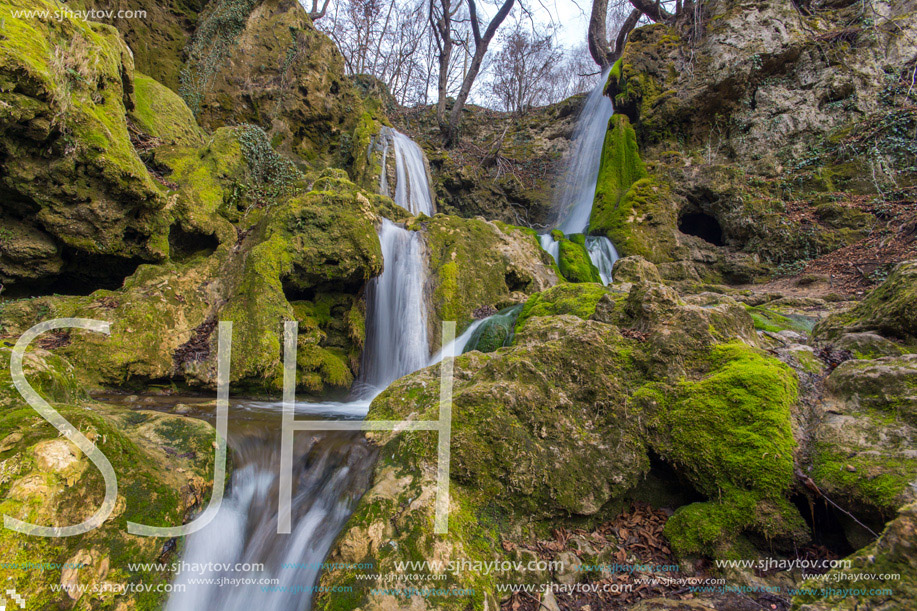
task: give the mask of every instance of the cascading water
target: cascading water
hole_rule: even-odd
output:
[[[292,532],[288,535],[277,535],[279,451],[281,403],[233,402],[228,443],[233,449],[234,470],[229,494],[213,522],[188,538],[182,561],[193,567],[221,567],[208,570],[188,570],[176,576],[175,585],[185,586],[174,590],[165,611],[196,611],[206,609],[230,611],[309,609],[321,565],[337,535],[348,519],[354,505],[368,486],[376,452],[360,434],[299,434],[294,437],[294,493],[292,501]],[[349,403],[297,404],[297,419],[348,419],[365,417],[368,401]],[[235,571],[236,566],[263,564],[263,570]]]
[[[587,236],[585,242],[585,246],[592,262],[597,267],[603,284],[607,285],[612,282],[612,274],[614,263],[620,257],[612,242],[607,237],[601,236]]]
[[[609,120],[614,112],[613,103],[604,93],[604,87],[610,72],[610,68],[603,73],[598,84],[588,96],[575,128],[569,163],[556,193],[555,203],[557,212],[554,226],[565,234],[585,233],[588,229],[597,182],[602,150]],[[589,236],[587,240],[587,250],[593,263],[599,270],[605,284],[611,283],[611,269],[619,256],[611,241],[601,236]],[[540,236],[541,247],[554,257],[556,262],[559,258],[559,249],[556,241],[548,233]]]
[[[175,583],[186,586],[183,592],[175,591],[168,601],[167,611],[232,610],[308,610],[324,558],[368,484],[376,454],[362,435],[337,433],[295,434],[291,535],[277,535],[281,402],[236,402],[233,407],[229,442],[234,451],[234,467],[229,494],[213,523],[187,538],[183,561],[190,563],[217,563],[234,567],[238,563],[262,563],[265,569],[258,573],[215,571],[178,574]],[[364,418],[372,398],[394,380],[441,359],[441,353],[430,359],[423,289],[425,269],[421,236],[383,218],[379,231],[385,271],[367,286],[367,334],[356,400],[344,403],[297,403],[297,418]],[[421,149],[400,132],[388,130],[396,160],[396,203],[413,212],[433,215],[433,205]],[[473,329],[467,331],[453,342],[455,353],[460,355]],[[248,585],[233,587],[228,580],[253,579]],[[380,189],[387,190],[384,172]],[[383,143],[383,157],[390,147]],[[213,580],[204,586],[199,580]],[[273,584],[258,580],[277,580]]]
[[[414,214],[422,213],[431,216],[435,213],[432,194],[426,170],[425,156],[419,146],[407,136],[392,128],[383,127],[380,135],[383,143],[383,158],[380,190],[385,195],[389,195],[389,191],[386,168],[386,159],[390,142],[394,152],[396,171],[396,180],[394,202]]]
[[[367,288],[367,334],[361,369],[361,384],[364,388],[363,393],[378,393],[394,380],[425,366],[429,358],[429,346],[427,338],[425,307],[423,297],[424,272],[423,245],[419,234],[405,229],[384,218],[378,234],[383,251],[384,269],[382,275],[372,281]]]

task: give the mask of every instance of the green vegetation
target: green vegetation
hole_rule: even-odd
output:
[[[599,300],[609,291],[599,283],[591,284],[560,284],[540,293],[535,294],[528,299],[519,315],[516,324],[516,333],[521,329],[529,318],[541,316],[554,316],[564,314],[570,314],[583,319],[588,319],[594,314]]]
[[[598,270],[594,265],[585,246],[585,236],[581,234],[575,234],[559,240],[559,270],[567,281],[577,283],[581,282],[596,283],[601,283],[601,278]]]
[[[256,5],[257,0],[221,0],[211,4],[196,30],[188,50],[188,60],[179,77],[179,93],[196,116],[199,112],[207,89],[216,75],[223,67],[224,63],[232,53],[235,42],[244,29],[249,16]]]

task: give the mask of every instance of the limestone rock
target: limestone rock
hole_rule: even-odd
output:
[[[656,266],[640,256],[630,256],[616,260],[613,270],[613,277],[615,282],[622,282],[639,283],[644,282],[661,283],[662,279]]]

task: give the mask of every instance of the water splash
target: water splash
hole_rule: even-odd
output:
[[[607,285],[612,282],[612,273],[615,261],[620,258],[618,253],[611,240],[603,236],[586,236],[585,245],[591,260],[598,270],[603,284]]]
[[[176,577],[175,584],[186,588],[173,590],[165,611],[196,611],[202,609],[249,611],[253,609],[309,609],[313,594],[311,588],[318,578],[322,563],[357,502],[369,485],[376,452],[360,434],[300,434],[295,437],[294,462],[293,532],[288,535],[277,535],[280,403],[248,402],[245,406],[245,416],[231,418],[230,443],[234,450],[235,468],[230,492],[213,523],[189,536],[182,560],[192,566],[197,565],[202,570],[187,570]],[[336,418],[342,413],[365,414],[368,402],[357,403],[298,404],[297,412],[311,417]],[[238,564],[263,564],[263,570],[236,571],[223,568],[233,568]],[[233,586],[229,580],[251,580],[245,585]],[[276,585],[263,585],[265,579],[277,580]]]

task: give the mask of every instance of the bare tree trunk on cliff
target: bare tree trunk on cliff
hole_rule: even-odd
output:
[[[464,77],[448,117],[445,112],[449,65],[453,46],[451,20],[455,10],[452,6],[452,0],[430,0],[430,19],[434,29],[439,57],[439,70],[437,116],[438,123],[446,145],[451,146],[457,141],[462,111],[475,80],[479,73],[490,43],[515,4],[515,0],[505,0],[482,34],[475,0],[466,0],[467,4],[474,45],[474,52],[464,73]]]
[[[664,3],[659,0],[628,0],[628,3],[634,8],[621,25],[616,36],[614,47],[610,44],[607,31],[608,9],[608,0],[593,0],[587,37],[588,47],[593,59],[603,70],[614,63],[621,56],[628,36],[642,17],[646,16],[650,20],[655,22],[672,20],[681,10],[682,4],[681,0],[677,0],[675,4],[675,14],[669,12],[664,4],[671,6],[671,2]]]
[[[314,22],[321,18],[325,16],[330,0],[325,0],[320,10],[318,7],[319,0],[312,0],[312,8],[309,13],[310,19]]]

